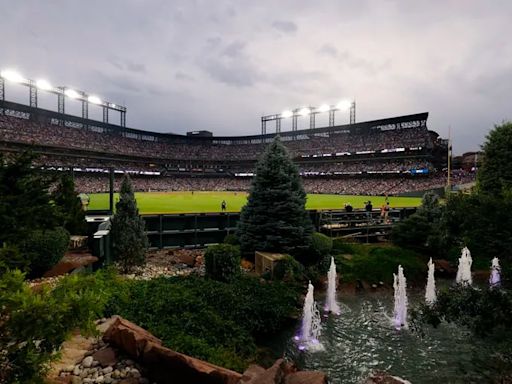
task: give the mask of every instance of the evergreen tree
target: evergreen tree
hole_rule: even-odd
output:
[[[237,230],[237,235],[240,241],[242,253],[246,256],[253,256],[256,250],[288,253],[297,255],[308,248],[311,242],[313,227],[308,213],[305,208],[306,196],[298,170],[290,158],[286,149],[277,136],[267,148],[256,166],[256,175],[253,180],[247,204],[243,208]]]
[[[26,152],[12,158],[6,159],[0,155],[0,244],[7,242],[15,244],[26,237],[29,232],[40,229],[51,229],[56,227],[58,222],[58,213],[50,198],[49,188],[53,180],[32,165],[36,155]]]
[[[487,135],[486,140],[482,148],[484,153],[483,160],[477,175],[477,179],[479,192],[491,195],[500,196],[509,196],[512,191],[512,157],[512,122],[507,122],[497,126]]]
[[[55,205],[60,209],[61,221],[62,226],[71,234],[76,235],[80,235],[85,234],[87,230],[86,226],[85,215],[80,198],[78,196],[75,190],[75,184],[71,175],[67,174],[63,174],[60,178],[56,189],[52,195]]]
[[[144,220],[140,217],[135,198],[132,184],[129,176],[125,174],[122,182],[119,201],[116,204],[116,212],[113,217],[112,222],[112,230],[111,230],[113,245],[113,255],[115,259],[120,265],[124,273],[131,271],[133,267],[145,264],[145,254],[149,245],[147,237],[144,231],[145,225]]]

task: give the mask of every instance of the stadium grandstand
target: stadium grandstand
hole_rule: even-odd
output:
[[[190,132],[186,135],[168,134],[124,127],[125,108],[119,125],[108,123],[108,117],[101,122],[88,119],[87,115],[80,117],[65,114],[63,109],[57,112],[0,99],[0,152],[11,153],[30,149],[39,154],[38,165],[45,169],[58,170],[73,169],[78,190],[88,193],[109,191],[108,173],[113,170],[115,174],[131,173],[137,191],[248,191],[258,157],[277,133],[263,133],[258,135],[223,137],[204,131]],[[307,192],[376,195],[400,195],[444,187],[446,183],[447,141],[440,138],[437,133],[427,128],[428,112],[385,119],[310,129],[278,132],[299,168]],[[470,170],[460,169],[452,173],[452,184],[466,184],[472,181],[475,173]],[[118,190],[120,177],[116,177],[114,185]]]

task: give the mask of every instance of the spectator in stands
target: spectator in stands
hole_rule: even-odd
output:
[[[353,212],[353,208],[351,204],[349,203],[351,202],[349,202],[345,204],[345,210],[348,214],[349,213]]]

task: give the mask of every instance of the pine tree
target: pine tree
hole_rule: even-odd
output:
[[[112,220],[112,230],[111,230],[113,245],[113,253],[114,259],[118,262],[125,273],[129,272],[136,266],[140,266],[145,264],[145,254],[149,245],[147,237],[144,231],[145,225],[144,220],[140,217],[135,198],[132,184],[128,175],[125,175],[122,182],[119,201],[116,204],[116,212]]]
[[[75,190],[75,185],[72,176],[68,174],[63,174],[60,179],[56,189],[52,195],[55,205],[60,209],[62,225],[70,234],[77,235],[81,235],[86,233],[87,229],[86,227],[85,214],[79,197]]]
[[[495,126],[486,137],[486,141],[482,147],[483,151],[483,160],[477,174],[477,181],[479,192],[490,195],[505,197],[509,196],[512,192],[512,168],[510,165],[512,162],[512,122],[504,122],[503,124]]]
[[[298,170],[290,158],[286,149],[277,136],[267,148],[256,166],[256,175],[253,180],[247,204],[242,210],[237,230],[237,235],[241,244],[241,249],[244,256],[253,256],[255,250],[288,253],[296,256],[310,246],[313,227],[309,215],[305,208],[306,196]]]
[[[55,207],[51,202],[51,197],[48,191],[53,179],[31,165],[36,157],[33,153],[25,152],[7,159],[0,155],[0,244],[5,242],[16,243],[24,239],[30,231],[56,228],[58,221],[58,213]]]

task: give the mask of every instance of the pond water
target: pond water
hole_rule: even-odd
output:
[[[360,383],[373,370],[384,370],[393,375],[399,376],[410,381],[414,384],[431,383],[483,383],[491,381],[492,372],[489,368],[489,360],[492,353],[491,347],[480,340],[475,340],[469,332],[456,326],[443,324],[438,328],[425,327],[425,334],[422,336],[409,330],[394,330],[390,319],[393,307],[393,293],[387,292],[343,297],[339,297],[341,305],[341,315],[324,318],[320,340],[325,350],[317,352],[299,351],[293,339],[294,329],[289,329],[281,334],[278,340],[274,340],[275,351],[279,352],[295,362],[301,369],[318,370],[324,371],[329,375],[330,383]],[[412,305],[422,299],[422,294],[409,295],[409,300]],[[317,298],[320,308],[323,303],[323,298]]]

